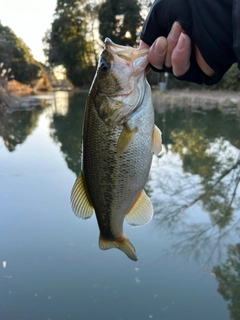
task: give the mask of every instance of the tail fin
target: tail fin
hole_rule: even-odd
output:
[[[99,241],[99,245],[100,249],[105,250],[107,250],[113,248],[117,248],[124,252],[131,260],[136,261],[138,260],[134,246],[131,243],[126,237],[127,236],[123,235],[123,240],[119,241],[111,241],[103,239],[101,235],[100,234]]]

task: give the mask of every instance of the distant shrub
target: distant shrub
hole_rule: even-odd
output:
[[[240,89],[240,71],[237,66],[237,64],[233,64],[232,66],[223,77],[218,84],[210,86],[196,84],[185,81],[180,81],[173,76],[173,75],[169,73],[168,76],[168,89],[184,89],[201,90],[205,89],[212,90],[222,90],[239,91]],[[151,85],[157,85],[161,81],[165,82],[164,73],[158,73],[151,71],[147,74],[148,80]]]
[[[232,90],[235,91],[239,91],[240,89],[240,71],[238,68],[237,64],[233,64],[232,66],[227,72],[219,83],[213,86],[213,89]]]

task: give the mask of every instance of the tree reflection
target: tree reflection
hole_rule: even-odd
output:
[[[239,242],[240,230],[240,194],[239,190],[240,174],[240,121],[238,116],[233,114],[226,115],[216,111],[195,114],[181,110],[174,112],[166,112],[164,117],[157,114],[158,126],[162,127],[160,121],[164,120],[164,129],[163,133],[164,153],[158,158],[154,158],[148,189],[154,206],[156,226],[163,232],[167,230],[171,243],[171,251],[184,256],[185,260],[193,258],[197,260],[203,267],[204,272],[211,266],[212,271],[206,272],[215,277],[218,282],[218,291],[229,304],[230,317],[234,320],[240,319],[240,243],[233,245],[232,240]]]
[[[228,308],[230,312],[230,318],[234,320],[240,320],[240,242],[235,245],[229,245],[228,250],[228,257],[226,261],[220,265],[213,267],[213,271],[218,282],[218,291],[223,297],[226,301],[230,301],[228,305]]]
[[[0,135],[2,138],[6,147],[10,152],[14,151],[17,145],[23,143],[27,137],[27,136],[31,134],[34,129],[37,125],[37,124],[41,109],[46,105],[39,101],[39,104],[33,108],[33,110],[16,111],[12,113],[5,113],[1,114],[0,119]]]
[[[61,143],[61,150],[64,155],[64,157],[69,169],[71,169],[77,176],[80,171],[80,157],[81,143],[82,129],[84,110],[86,98],[86,94],[72,95],[67,94],[66,98],[65,113],[62,112],[62,107],[58,104],[62,103],[62,99],[56,102],[54,113],[52,119],[51,127],[53,130],[51,135],[55,141]]]
[[[170,205],[161,205],[161,212],[168,212],[168,221],[172,215],[176,215],[197,203],[201,202],[203,209],[209,212],[212,222],[223,228],[231,222],[231,217],[238,201],[237,190],[239,184],[240,162],[239,151],[225,140],[233,140],[235,145],[237,139],[240,135],[240,128],[239,121],[237,117],[230,116],[233,122],[225,121],[229,116],[224,116],[219,112],[211,112],[206,115],[197,115],[181,111],[182,114],[180,120],[178,111],[176,114],[178,118],[173,129],[172,121],[174,124],[173,114],[170,114],[170,120],[166,125],[167,136],[163,136],[169,143],[167,146],[165,155],[163,155],[163,159],[167,157],[168,164],[171,166],[171,155],[178,155],[183,172],[176,172],[175,176],[166,177],[166,172],[162,174],[161,162],[155,172],[161,182],[162,193],[169,196]],[[214,123],[215,131],[209,126],[209,122]],[[209,120],[214,114],[214,122]],[[170,200],[174,196],[174,202]]]
[[[192,114],[182,110],[165,115],[165,130],[163,137],[165,151],[159,159],[155,158],[151,172],[151,180],[149,181],[151,197],[154,204],[156,222],[159,227],[177,236],[177,240],[172,247],[176,252],[199,259],[203,257],[210,259],[217,256],[221,258],[222,250],[230,233],[236,232],[239,222],[236,211],[240,209],[239,185],[240,177],[240,152],[236,147],[240,131],[239,119],[232,115],[224,115],[216,111],[203,114]],[[162,119],[158,115],[158,120]]]
[[[206,139],[206,130],[201,128],[194,128],[193,120],[190,119],[186,128],[183,130],[176,129],[171,132],[170,138],[173,142],[172,151],[179,154],[182,161],[182,165],[185,172],[189,172],[192,174],[199,174],[202,178],[209,179],[214,173],[214,165],[218,165],[218,164],[214,155],[208,153],[207,150],[210,144],[210,140]]]

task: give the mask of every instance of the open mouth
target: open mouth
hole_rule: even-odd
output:
[[[115,43],[109,38],[105,38],[104,45],[105,43],[105,49],[109,51],[110,53],[115,54],[119,57],[127,61],[132,61],[141,56],[146,54],[148,51],[148,49],[146,48],[139,50],[137,49],[139,48],[134,48],[130,46],[125,46],[119,45]]]

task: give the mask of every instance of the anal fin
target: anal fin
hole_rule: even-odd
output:
[[[82,171],[74,183],[71,193],[71,205],[72,209],[76,216],[83,219],[89,219],[92,215],[94,213],[94,209],[89,200],[86,191],[85,183],[84,183]]]
[[[151,202],[149,198],[146,194],[144,190],[142,190],[128,214],[126,215],[126,219],[129,224],[134,227],[140,226],[148,223],[152,220],[153,214],[153,207]]]
[[[159,128],[155,125],[154,128],[152,135],[152,150],[156,156],[157,155],[162,151],[162,134]]]

